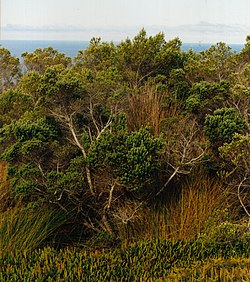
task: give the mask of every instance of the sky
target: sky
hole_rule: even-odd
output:
[[[250,7],[250,0],[1,0],[1,40],[14,39],[39,40],[81,40],[88,41],[93,37],[100,37],[105,41],[117,41],[124,40],[128,37],[133,38],[143,27],[150,36],[159,32],[164,32],[166,39],[172,39],[178,37],[185,43],[215,43],[220,41],[228,43],[238,43],[243,44],[247,35],[250,34],[250,19],[249,15]]]

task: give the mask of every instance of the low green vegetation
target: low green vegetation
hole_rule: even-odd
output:
[[[241,242],[242,241],[222,242],[218,243],[212,242],[206,242],[199,240],[186,242],[179,240],[177,241],[142,241],[138,243],[131,244],[118,250],[111,251],[79,251],[75,249],[66,248],[58,252],[51,248],[47,248],[35,251],[30,255],[24,254],[14,258],[8,257],[1,259],[0,279],[3,281],[23,281],[24,279],[28,281],[185,281],[191,278],[195,281],[207,281],[204,279],[217,279],[246,278],[249,273],[249,255],[249,241]],[[244,257],[241,261],[238,257]]]
[[[245,47],[237,54],[224,43],[218,43],[199,53],[181,51],[181,41],[177,38],[167,42],[163,33],[148,37],[144,29],[134,38],[123,41],[118,44],[103,42],[98,38],[93,38],[86,50],[80,50],[74,60],[50,47],[22,54],[22,63],[5,49],[0,49],[0,281],[106,281],[246,281],[249,274],[250,166],[249,160],[250,144],[249,140],[250,70],[249,60],[250,42],[247,36]]]

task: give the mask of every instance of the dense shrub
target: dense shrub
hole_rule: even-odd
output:
[[[216,144],[217,143],[222,144],[225,142],[229,142],[232,140],[234,133],[240,133],[244,132],[247,128],[247,124],[243,117],[236,109],[232,108],[222,108],[214,111],[213,115],[207,115],[205,119],[204,128],[205,132],[212,144]]]

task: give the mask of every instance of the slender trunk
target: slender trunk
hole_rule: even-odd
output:
[[[72,122],[69,122],[68,125],[71,133],[73,137],[76,144],[81,151],[84,157],[87,158],[87,154],[84,148],[79,141],[77,137],[76,133],[72,124]],[[95,193],[92,181],[90,169],[88,164],[86,164],[85,168],[87,179],[88,184],[90,189],[91,194],[94,195],[95,195]]]

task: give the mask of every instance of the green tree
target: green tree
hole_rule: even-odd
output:
[[[236,188],[235,191],[239,201],[244,211],[250,219],[249,200],[250,202],[250,181],[249,177],[250,173],[250,138],[249,134],[244,135],[242,134],[235,133],[233,137],[231,142],[223,144],[219,149],[220,156],[226,164],[225,167],[227,168],[226,175],[229,181],[228,181],[230,185]]]
[[[6,49],[2,47],[0,47],[0,67],[1,65],[0,72],[0,94],[4,89],[8,89],[12,87],[13,87],[20,77],[21,75],[21,68],[20,63],[18,58],[12,56],[10,52]]]
[[[215,45],[213,45],[208,49],[199,53],[189,52],[184,68],[186,72],[186,77],[191,83],[203,81],[212,82],[218,82],[224,80],[228,80],[229,76],[233,69],[235,65],[235,53],[230,49],[232,48],[228,46],[224,43],[220,42]]]
[[[30,53],[26,52],[22,54],[23,61],[23,65],[24,65],[26,70],[28,71],[32,70],[41,73],[47,68],[50,66],[58,65],[62,65],[65,67],[69,66],[71,63],[71,58],[62,53],[60,53],[56,50],[51,47],[48,47],[43,49],[39,48],[37,49],[32,53]]]
[[[30,96],[24,93],[18,89],[14,90],[10,90],[4,91],[0,97],[0,110],[1,114],[0,119],[0,128],[5,124],[10,124],[13,120],[17,120],[25,114],[25,112],[29,111],[32,106],[32,101]]]
[[[119,71],[123,74],[123,79],[129,83],[130,87],[135,88],[139,86],[150,77],[155,77],[159,75],[167,76],[172,69],[181,67],[183,64],[184,57],[181,51],[181,41],[177,38],[176,38],[166,43],[163,32],[153,36],[147,36],[146,32],[143,28],[135,38],[134,36],[133,40],[127,39],[119,44],[117,45],[118,67]]]
[[[117,53],[115,44],[113,42],[109,43],[105,42],[101,42],[101,38],[92,38],[90,41],[89,46],[84,51],[80,50],[74,60],[74,68],[78,70],[78,71],[82,69],[88,69],[94,71],[101,71],[116,67],[117,59]]]
[[[245,63],[243,67],[242,65],[238,70],[238,71],[231,74],[231,83],[232,85],[231,90],[231,94],[229,99],[228,102],[231,106],[236,108],[243,115],[245,119],[249,122],[249,117],[250,95],[250,65],[249,63]]]

